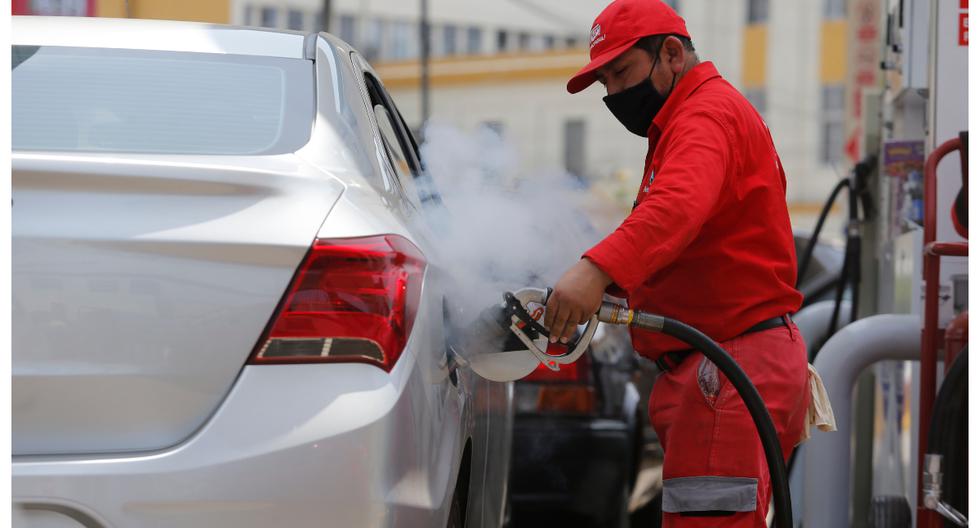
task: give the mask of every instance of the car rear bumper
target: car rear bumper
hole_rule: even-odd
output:
[[[530,514],[549,512],[573,513],[601,521],[614,519],[622,507],[623,495],[632,484],[635,437],[627,423],[617,420],[575,417],[549,417],[521,415],[515,417],[510,497],[515,518]]]
[[[43,520],[53,526],[162,526],[238,527],[261,526],[430,526],[445,522],[452,491],[461,445],[437,445],[441,442],[455,443],[460,434],[438,435],[418,423],[426,420],[411,400],[412,384],[429,388],[409,357],[388,374],[372,366],[357,364],[247,366],[224,403],[207,424],[185,443],[162,452],[63,458],[15,458],[12,467],[12,496],[16,518],[28,525]],[[431,450],[411,447],[408,437],[435,444]],[[426,459],[428,452],[438,453],[439,460]]]

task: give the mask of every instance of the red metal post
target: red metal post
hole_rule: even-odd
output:
[[[937,188],[936,175],[939,162],[946,155],[960,148],[961,144],[959,137],[945,142],[929,155],[924,169],[923,262],[923,277],[925,284],[922,339],[921,346],[919,412],[918,451],[917,524],[918,528],[940,528],[942,519],[936,512],[926,509],[923,505],[922,491],[923,487],[923,462],[927,444],[927,437],[936,391],[939,322],[938,317],[940,253],[950,250],[950,244],[936,244],[937,202]]]
[[[944,358],[944,365],[945,371],[947,374],[958,354],[967,346],[968,340],[968,312],[964,311],[954,318],[946,328],[944,334],[945,351]]]

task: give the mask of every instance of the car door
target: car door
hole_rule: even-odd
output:
[[[472,415],[465,421],[470,424],[469,430],[460,433],[469,436],[472,442],[470,477],[466,519],[468,524],[474,526],[500,526],[503,516],[508,471],[511,421],[512,384],[491,383],[468,371],[455,373],[453,386],[465,398],[465,405]],[[426,215],[424,210],[439,207],[439,198],[430,184],[421,182],[422,168],[417,145],[401,115],[381,83],[369,68],[363,68],[365,86],[382,145],[386,152],[388,167],[394,174],[399,190],[405,201],[405,214],[411,218],[409,224],[418,231],[418,236],[438,244],[436,233],[439,227],[428,224],[433,215]],[[448,284],[444,277],[429,284]],[[432,351],[434,355],[444,355],[446,350]],[[446,291],[448,305],[452,302],[450,292]],[[439,274],[439,266],[434,266],[434,273]]]
[[[415,191],[415,177],[422,171],[416,150],[394,107],[379,81],[364,61],[354,53],[350,53],[371,122],[379,155],[380,167],[386,181],[391,182],[390,194],[408,229],[422,244],[428,263],[424,288],[444,299],[445,293],[438,263],[432,261],[432,237],[421,218],[422,203]],[[456,476],[460,471],[460,457],[455,453],[463,453],[468,431],[473,421],[470,415],[473,399],[468,385],[461,384],[456,371],[441,377],[439,370],[449,368],[444,349],[433,347],[420,352],[418,360],[421,369],[428,374],[433,383],[421,390],[416,390],[412,397],[426,408],[418,415],[428,417],[428,423],[416,425],[425,437],[433,440],[426,444],[419,438],[408,439],[423,451],[420,458],[433,462],[442,460],[445,454],[436,451],[452,451],[455,456],[449,460],[449,471],[444,478],[439,478],[434,470],[426,479],[433,488],[435,500],[444,504],[446,516],[451,503]],[[449,336],[442,327],[440,334]],[[473,451],[480,450],[478,446],[473,446]]]

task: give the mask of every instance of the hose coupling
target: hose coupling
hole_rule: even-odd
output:
[[[942,467],[942,455],[927,453],[924,458],[923,485],[923,505],[928,509],[935,511],[951,522],[958,526],[969,526],[967,517],[948,504],[942,501],[942,482],[943,478]]]
[[[603,302],[599,310],[598,315],[599,320],[610,324],[625,325],[631,325],[633,318],[633,311],[623,306],[609,302]]]
[[[935,510],[941,501],[942,493],[942,455],[932,454],[926,454],[924,460],[923,483],[923,498],[924,506],[929,509]]]
[[[597,314],[599,320],[610,324],[625,325],[645,330],[659,332],[663,330],[666,319],[662,316],[641,311],[636,311],[620,305],[609,302],[603,302]]]

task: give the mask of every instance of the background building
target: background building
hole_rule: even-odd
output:
[[[92,16],[122,18],[166,19],[220,23],[228,23],[230,13],[229,0],[41,0],[12,0],[12,11],[13,15],[78,16]]]
[[[588,60],[588,31],[603,2],[587,0],[429,0],[431,52],[430,119],[468,129],[483,125],[492,127],[517,146],[525,167],[566,168],[593,188],[597,197],[621,216],[630,207],[642,167],[647,141],[626,132],[604,107],[602,86],[595,85],[575,97],[565,92],[565,81]],[[854,160],[845,157],[845,150],[857,157],[858,147],[846,144],[847,134],[856,137],[854,130],[845,130],[845,116],[854,110],[856,69],[849,67],[847,49],[859,33],[852,30],[861,17],[853,12],[849,24],[847,0],[797,0],[789,3],[766,0],[673,0],[668,2],[686,19],[700,58],[714,62],[721,73],[751,100],[769,124],[787,174],[790,209],[796,227],[810,229],[825,196]],[[420,63],[420,1],[388,0],[331,0],[331,32],[351,43],[373,63],[411,126],[418,127],[422,119]],[[17,5],[57,8],[68,14],[194,20],[307,31],[320,29],[324,0],[45,0],[17,0]],[[832,220],[826,233],[836,237],[841,223]]]
[[[603,89],[597,85],[574,97],[564,92],[565,81],[587,60],[587,35],[600,4],[583,0],[510,0],[490,3],[476,0],[430,0],[432,65],[431,70],[431,119],[467,128],[488,124],[517,145],[526,166],[562,167],[596,187],[597,195],[612,199],[624,212],[632,201],[644,157],[646,140],[627,134],[602,104]],[[670,2],[686,20],[701,59],[713,61],[724,76],[748,97],[768,121],[788,175],[788,198],[796,225],[809,229],[826,194],[847,169],[844,152],[845,79],[847,71],[847,7],[844,0],[802,0],[794,2],[772,2],[768,0],[677,0]],[[353,44],[372,61],[411,125],[421,123],[419,3],[393,0],[333,0],[332,32]],[[319,25],[322,2],[315,0],[271,1],[231,0],[232,23],[309,30]],[[832,223],[827,234],[835,234],[837,223]]]

